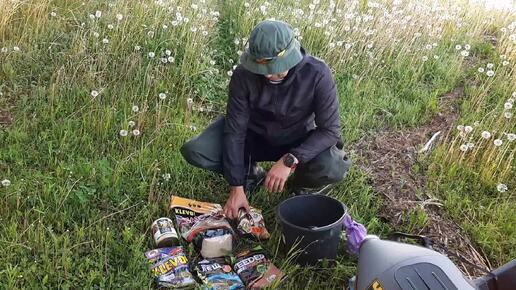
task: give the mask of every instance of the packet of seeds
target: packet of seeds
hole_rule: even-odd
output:
[[[266,257],[265,253],[261,247],[258,246],[250,250],[246,250],[239,253],[234,260],[233,268],[245,284],[248,289],[261,289],[270,286],[274,282],[282,278],[283,274],[277,267],[273,265],[271,261]]]
[[[205,259],[195,263],[194,270],[202,282],[201,289],[206,290],[230,290],[245,289],[245,285],[236,273],[234,272],[229,264],[225,262],[224,258],[217,258],[215,259]]]
[[[255,208],[251,207],[249,212],[242,210],[239,211],[239,216],[237,222],[237,231],[240,235],[247,236],[251,236],[262,240],[267,239],[271,236],[265,226],[265,222],[262,214],[260,210]]]
[[[148,251],[144,254],[151,264],[150,269],[153,277],[159,287],[177,289],[191,289],[195,287],[196,283],[188,267],[188,260],[183,251],[182,247],[170,247],[166,248],[161,248]]]

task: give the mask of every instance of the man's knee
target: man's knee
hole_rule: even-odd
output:
[[[345,178],[350,168],[352,163],[349,157],[343,150],[339,149],[335,146],[333,146],[322,152],[308,163],[301,165],[297,173],[296,183],[305,184],[304,187],[315,187],[339,182]]]

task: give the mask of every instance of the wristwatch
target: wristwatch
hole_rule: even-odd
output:
[[[284,165],[294,170],[299,162],[297,158],[292,154],[290,153],[288,153],[284,155],[282,159]]]

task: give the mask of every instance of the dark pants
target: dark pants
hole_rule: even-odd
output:
[[[296,169],[293,178],[293,183],[294,187],[315,188],[340,181],[345,177],[349,169],[351,162],[342,149],[342,144],[339,145],[340,149],[335,145],[325,150],[310,161],[304,164],[299,164]],[[223,174],[222,159],[223,134],[224,126],[224,118],[221,117],[216,120],[199,135],[191,139],[184,144],[181,149],[181,153],[187,162],[194,166]],[[249,130],[246,136],[245,154],[246,158],[245,162],[247,170],[246,175],[251,171],[251,167],[255,162],[268,161],[277,161],[285,154],[295,147],[302,143],[308,136],[299,139],[294,141],[290,144],[281,146],[274,146],[270,144],[263,138]]]

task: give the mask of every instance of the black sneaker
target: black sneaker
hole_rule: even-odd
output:
[[[262,167],[258,166],[254,167],[253,168],[251,174],[247,177],[245,187],[245,192],[250,194],[251,193],[252,193],[258,189],[258,187],[262,185],[266,177],[266,172]]]
[[[331,193],[336,184],[335,183],[326,185],[316,188],[303,188],[305,187],[295,188],[293,191],[294,195],[314,194],[321,194],[326,195],[330,193]]]

